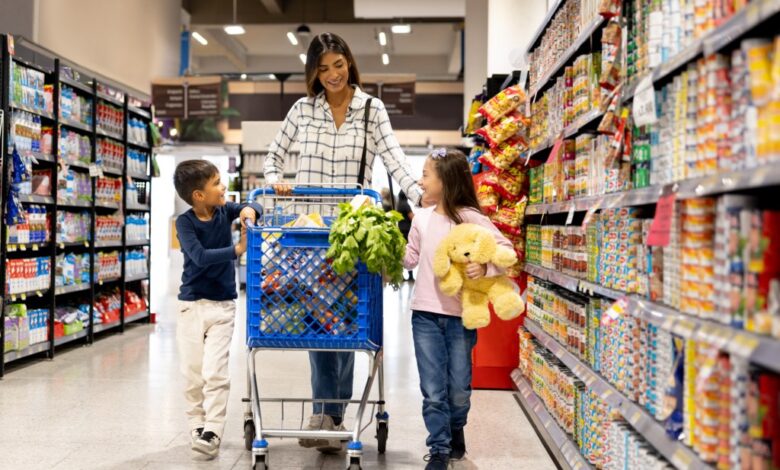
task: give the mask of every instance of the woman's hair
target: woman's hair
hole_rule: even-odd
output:
[[[454,149],[437,149],[429,155],[435,165],[435,170],[442,183],[443,190],[442,201],[444,211],[453,222],[459,225],[463,221],[459,213],[459,209],[471,209],[481,212],[472,178],[472,173],[467,158],[461,151]]]
[[[349,85],[354,85],[361,86],[360,75],[353,55],[347,43],[338,35],[331,33],[322,33],[313,38],[308,48],[305,69],[305,79],[307,87],[307,93],[309,97],[313,97],[324,91],[324,87],[320,82],[318,78],[319,67],[321,58],[325,53],[330,52],[343,55],[348,63],[349,73],[348,81]]]

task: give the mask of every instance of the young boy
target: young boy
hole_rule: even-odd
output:
[[[184,259],[182,282],[178,299],[177,340],[182,372],[186,378],[185,397],[193,450],[212,458],[219,454],[220,438],[223,434],[230,383],[229,374],[229,352],[234,326],[236,291],[234,261],[246,251],[246,220],[254,222],[263,209],[257,204],[241,205],[225,201],[225,186],[221,183],[218,169],[210,162],[203,160],[191,160],[180,163],[175,170],[174,183],[178,195],[193,207],[176,219],[176,227]],[[232,246],[231,224],[237,217],[242,221],[242,231],[239,244]]]

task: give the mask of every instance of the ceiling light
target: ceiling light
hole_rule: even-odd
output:
[[[224,31],[229,35],[242,35],[246,32],[243,26],[235,24],[233,25],[228,25],[224,27]]]
[[[300,53],[299,56],[300,59],[303,64],[306,65],[306,54],[302,53]]]
[[[378,37],[379,44],[384,47],[385,46],[387,45],[387,36],[385,32],[384,31],[380,31]]]
[[[290,31],[291,32],[287,32],[287,37],[289,41],[293,46],[297,46],[299,43],[297,38],[294,33]]]
[[[170,136],[172,137],[176,137],[178,134],[178,130],[175,128],[171,128],[169,132]]]
[[[193,39],[194,39],[202,45],[204,46],[208,45],[208,41],[199,33],[195,31],[191,34]]]
[[[246,73],[242,73],[240,76],[241,80],[245,80],[247,79],[247,75]]]
[[[383,53],[382,56],[382,61],[383,65],[389,65],[390,59],[389,61],[389,56],[387,53]]]
[[[411,25],[409,24],[396,24],[391,27],[391,31],[395,34],[407,34],[411,33]]]
[[[276,78],[275,74],[270,74],[269,73],[268,78],[272,80],[276,80]]]

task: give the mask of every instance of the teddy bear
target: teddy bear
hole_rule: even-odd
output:
[[[465,272],[467,264],[471,262],[482,264],[491,263],[504,269],[517,262],[516,253],[512,250],[498,245],[490,231],[476,224],[465,223],[455,226],[439,245],[434,255],[433,266],[434,273],[439,280],[439,288],[445,295],[454,296],[462,291],[461,299],[463,308],[462,319],[464,326],[468,329],[475,329],[487,326],[490,322],[489,302],[497,315],[501,320],[510,320],[519,316],[525,308],[525,304],[515,284],[505,275],[470,279]]]

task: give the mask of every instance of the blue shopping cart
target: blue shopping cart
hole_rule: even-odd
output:
[[[267,209],[258,225],[247,227],[247,310],[246,341],[248,349],[248,398],[243,399],[246,404],[244,424],[245,446],[252,454],[253,469],[260,470],[268,469],[269,447],[266,438],[338,439],[347,442],[347,470],[360,470],[363,451],[360,435],[376,420],[376,434],[379,453],[384,453],[388,434],[388,415],[385,409],[382,358],[383,318],[382,275],[369,273],[362,263],[351,273],[341,276],[334,273],[326,256],[329,245],[329,227],[295,226],[300,216],[312,213],[322,214],[324,225],[331,226],[339,203],[347,202],[357,195],[367,195],[377,204],[382,198],[372,190],[327,188],[312,186],[297,186],[290,195],[281,196],[266,188],[255,189],[249,196],[249,201],[261,201]],[[369,374],[360,400],[313,399],[309,398],[261,398],[258,384],[256,354],[262,350],[352,351],[366,352],[369,359]],[[334,404],[338,406],[358,405],[352,430],[303,430],[304,409],[306,404]],[[280,429],[263,428],[261,416],[261,405],[280,406],[282,418]],[[291,428],[285,427],[285,405],[300,406],[301,412],[299,424]],[[378,383],[378,400],[369,400],[375,379]],[[370,420],[363,425],[363,416],[370,405]]]

